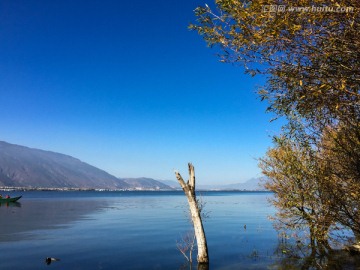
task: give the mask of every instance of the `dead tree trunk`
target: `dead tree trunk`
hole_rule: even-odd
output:
[[[201,218],[200,208],[196,199],[195,188],[195,175],[194,166],[190,163],[188,164],[189,172],[189,179],[186,184],[179,172],[175,172],[176,177],[182,188],[187,198],[189,205],[194,230],[197,243],[198,254],[197,257],[198,264],[209,264],[209,259],[208,254],[207,243],[205,234]]]

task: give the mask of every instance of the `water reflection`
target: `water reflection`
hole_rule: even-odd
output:
[[[130,193],[126,192],[112,193],[89,192],[73,193],[50,192],[32,193],[28,192],[21,201],[21,207],[1,205],[0,210],[0,254],[0,269],[19,269],[26,270],[53,269],[74,269],[78,270],[99,269],[124,269],[128,270],[147,269],[190,269],[188,264],[183,268],[184,259],[176,247],[176,240],[191,227],[186,215],[187,203],[182,193]],[[302,254],[303,250],[296,250],[297,243],[286,243],[283,247],[278,240],[278,235],[267,218],[272,210],[266,203],[266,194],[232,194],[214,193],[204,198],[207,203],[205,211],[210,211],[210,217],[204,224],[208,240],[210,259],[210,269],[218,270],[249,269],[259,270],[266,269],[316,269],[317,264],[321,264],[324,269],[359,269],[360,258],[339,252],[328,254],[326,258],[316,258],[315,264],[308,253]],[[43,262],[47,256],[61,259],[48,265]],[[197,269],[196,254],[194,250],[194,262],[192,269]]]
[[[0,203],[0,207],[21,207],[21,203],[17,202],[7,202],[3,203]]]
[[[313,250],[307,245],[301,242],[291,243],[285,242],[281,242],[275,252],[275,253],[279,258],[273,265],[274,268],[282,270],[297,269],[308,270],[312,269],[321,270],[327,269],[332,270],[341,270],[360,269],[360,255],[350,254],[349,252],[342,250],[328,250],[320,249]]]
[[[105,201],[95,200],[73,200],[67,199],[62,201],[57,199],[58,200],[29,200],[25,200],[21,203],[17,202],[13,203],[2,203],[0,206],[0,213],[2,217],[0,221],[1,230],[0,233],[0,242],[5,242],[22,240],[27,239],[32,239],[35,231],[46,230],[55,228],[64,227],[71,223],[84,218],[90,214],[103,208],[109,204]]]

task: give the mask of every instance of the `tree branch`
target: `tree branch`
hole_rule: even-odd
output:
[[[188,163],[189,173],[189,180],[188,185],[191,191],[194,192],[195,192],[195,170],[193,165],[191,164],[193,163]]]
[[[175,174],[178,181],[180,185],[184,191],[188,190],[188,186],[187,185],[178,171],[175,171]]]

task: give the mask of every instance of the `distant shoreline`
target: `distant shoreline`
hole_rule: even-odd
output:
[[[19,191],[53,191],[64,192],[81,191],[88,192],[86,191],[105,192],[181,192],[181,189],[115,189],[93,188],[57,188],[35,187],[0,187],[0,191],[4,192]],[[267,193],[272,192],[265,190],[251,190],[229,189],[200,189],[196,192],[262,192]]]

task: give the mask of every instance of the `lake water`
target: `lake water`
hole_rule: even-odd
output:
[[[188,218],[188,205],[183,192],[22,192],[23,197],[18,204],[0,205],[0,269],[105,269],[189,269],[185,259],[177,249],[177,242],[192,228]],[[287,260],[284,264],[283,256],[276,251],[279,245],[278,235],[267,217],[276,211],[266,202],[271,193],[221,192],[207,192],[202,194],[202,198],[205,203],[205,211],[210,214],[204,223],[208,244],[210,261],[210,269],[302,269],[294,267],[289,268]],[[44,261],[45,257],[55,257],[61,260],[47,265]],[[11,196],[21,195],[12,192]]]

